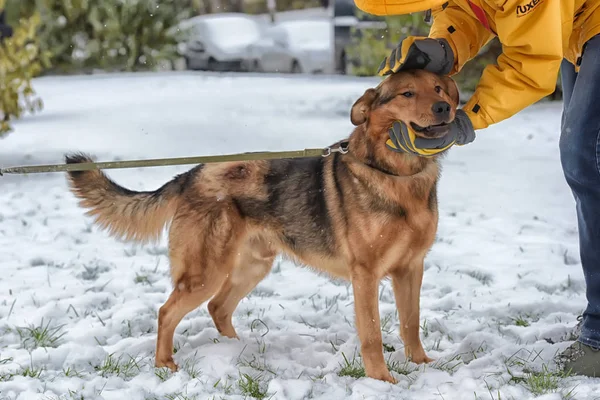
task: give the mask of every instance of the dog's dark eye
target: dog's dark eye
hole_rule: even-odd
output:
[[[409,98],[413,96],[415,94],[412,92],[408,91],[403,93],[402,92],[402,96]]]
[[[440,87],[439,85],[435,87],[435,89],[436,93],[440,93],[442,90],[441,85]]]

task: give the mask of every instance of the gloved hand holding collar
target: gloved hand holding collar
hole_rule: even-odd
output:
[[[431,157],[439,154],[445,151],[455,144],[460,145],[464,145],[471,142],[475,139],[475,133],[470,120],[463,110],[456,110],[455,119],[449,125],[448,133],[442,137],[429,139],[417,136],[414,130],[411,126],[399,121],[394,122],[389,131],[390,140],[389,138],[386,143],[387,147],[396,152],[403,152],[423,157]]]
[[[448,42],[444,39],[436,39],[424,37],[410,36],[400,42],[398,46],[392,50],[390,55],[383,60],[378,70],[378,75],[383,76],[403,70],[418,69],[423,69],[436,74],[445,75],[449,74],[454,65],[454,54]]]

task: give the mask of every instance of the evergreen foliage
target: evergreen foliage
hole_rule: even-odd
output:
[[[0,44],[0,137],[11,131],[10,119],[19,119],[25,111],[33,113],[43,108],[42,100],[36,95],[30,80],[41,73],[43,69],[49,66],[48,54],[40,50],[40,46],[36,31],[40,24],[40,13],[34,13],[27,18],[22,18],[14,29],[12,36],[1,39]],[[0,0],[0,11],[4,6],[4,0]]]
[[[88,71],[94,69],[100,69],[106,71],[128,71],[151,70],[159,68],[165,63],[171,63],[178,55],[178,40],[182,33],[177,27],[179,22],[193,14],[192,1],[172,0],[9,0],[19,2],[20,14],[26,14],[35,9],[41,13],[43,23],[38,31],[42,49],[50,53],[55,72]]]

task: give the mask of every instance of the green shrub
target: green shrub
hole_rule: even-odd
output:
[[[192,0],[9,0],[13,14],[28,15],[34,11],[39,11],[43,22],[38,33],[42,49],[50,53],[54,73],[89,71],[95,69],[107,71],[126,71],[155,70],[164,65],[170,67],[170,63],[178,57],[177,45],[183,32],[177,29],[178,22],[194,14],[196,1]]]
[[[199,4],[196,0],[0,0],[0,9],[6,8],[7,20],[14,29],[14,36],[0,44],[0,133],[10,132],[9,119],[19,117],[26,111],[33,112],[42,108],[42,100],[36,97],[31,82],[32,78],[42,73],[82,72],[98,69],[106,71],[126,71],[153,70],[163,67],[172,68],[172,62],[178,58],[178,44],[183,33],[176,27],[181,20],[193,15]]]
[[[352,38],[351,43],[347,50],[347,56],[352,64],[351,73],[360,76],[371,76],[376,75],[380,63],[403,38],[411,35],[426,36],[429,30],[429,26],[424,22],[422,13],[415,13],[410,15],[392,16],[381,18],[386,25],[386,29],[359,29],[351,28],[351,34]],[[357,17],[362,18],[365,14],[358,10]]]
[[[4,39],[0,44],[0,137],[11,131],[10,119],[19,119],[26,110],[33,113],[42,109],[43,105],[42,100],[37,97],[31,82],[32,78],[40,74],[43,68],[49,66],[47,54],[40,50],[39,42],[36,35],[36,29],[40,24],[40,15],[36,12],[33,16],[21,20],[14,29],[14,33],[12,37]],[[0,10],[3,5],[3,0],[0,0]]]

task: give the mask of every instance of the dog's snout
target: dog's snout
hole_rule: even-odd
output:
[[[436,117],[444,119],[448,118],[450,114],[451,108],[450,104],[442,101],[443,102],[437,102],[433,104],[432,109],[433,112]]]

